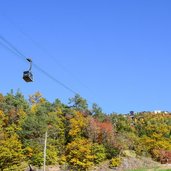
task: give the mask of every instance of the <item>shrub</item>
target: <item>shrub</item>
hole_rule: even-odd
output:
[[[97,164],[98,164],[106,159],[106,154],[104,146],[101,144],[100,145],[96,143],[94,145],[93,143],[92,150],[94,157],[94,163]]]
[[[121,158],[117,157],[116,158],[112,158],[110,161],[109,166],[110,168],[117,167],[121,165]]]

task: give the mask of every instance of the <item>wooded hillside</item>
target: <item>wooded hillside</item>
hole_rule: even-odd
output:
[[[0,170],[22,170],[22,167],[29,164],[40,167],[43,165],[43,153],[45,134],[46,130],[48,135],[47,142],[47,156],[46,165],[53,165],[58,164],[74,170],[85,170],[106,160],[110,160],[110,167],[117,167],[122,161],[122,156],[130,155],[139,156],[150,157],[157,161],[164,161],[171,156],[171,113],[165,113],[163,112],[156,114],[152,112],[132,113],[126,115],[113,113],[111,114],[105,114],[97,104],[94,104],[90,107],[88,106],[87,101],[78,95],[68,100],[68,104],[64,104],[58,99],[51,103],[48,101],[38,92],[30,96],[28,101],[20,92],[15,93],[11,92],[6,95],[0,94]]]

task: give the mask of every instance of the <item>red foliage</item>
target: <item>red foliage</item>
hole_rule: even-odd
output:
[[[160,162],[163,164],[170,163],[171,165],[171,151],[161,150],[160,153]]]
[[[89,122],[90,126],[89,135],[91,139],[95,142],[100,143],[104,143],[102,142],[107,141],[111,143],[113,140],[115,133],[111,122],[108,121],[100,122],[97,120],[93,118],[91,118],[90,123]]]

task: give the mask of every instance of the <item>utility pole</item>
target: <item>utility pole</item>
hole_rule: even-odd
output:
[[[47,131],[45,132],[45,136],[44,149],[44,160],[43,171],[46,171],[46,155],[47,141]]]

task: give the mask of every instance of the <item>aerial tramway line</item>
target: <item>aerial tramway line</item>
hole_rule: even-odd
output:
[[[7,50],[20,58],[21,58],[28,61],[30,64],[30,65],[29,69],[23,72],[23,79],[24,81],[29,83],[34,81],[33,76],[32,69],[32,65],[35,68],[44,75],[57,84],[61,86],[70,92],[74,94],[74,95],[79,94],[78,92],[74,90],[70,87],[65,84],[52,75],[50,74],[42,68],[35,63],[33,65],[32,60],[31,58],[27,58],[26,55],[25,55],[17,49],[14,45],[1,35],[0,36],[0,46],[1,46]],[[92,104],[94,103],[89,100],[87,101]]]
[[[32,59],[28,58],[15,47],[12,43],[7,40],[2,36],[0,34],[0,45],[12,53],[21,58],[28,61],[30,63],[30,67],[29,70],[24,71],[23,74],[23,80],[27,82],[33,82],[33,76],[32,72],[31,68],[32,70],[32,65],[40,72],[47,77],[53,81],[69,91],[74,94],[78,94],[78,92],[77,92],[62,82],[57,79],[52,75],[45,71],[45,70],[34,63],[34,66],[32,63]]]

